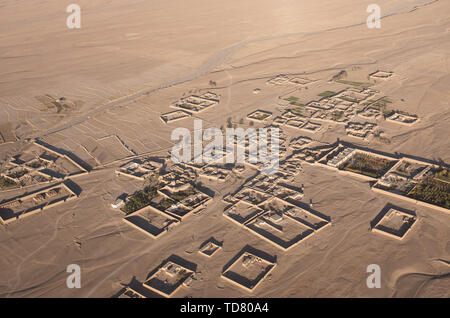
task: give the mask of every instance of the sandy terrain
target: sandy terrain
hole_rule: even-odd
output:
[[[65,180],[72,181],[79,198],[0,227],[0,297],[114,297],[131,282],[145,282],[149,274],[174,254],[194,266],[195,279],[175,292],[176,297],[450,297],[450,213],[372,191],[368,181],[302,162],[292,183],[303,190],[302,203],[312,206],[330,221],[328,225],[286,251],[223,216],[228,204],[222,200],[228,194],[238,190],[258,172],[247,168],[242,175],[233,175],[224,182],[204,179],[202,185],[210,190],[211,202],[185,219],[160,237],[153,238],[123,221],[125,213],[110,206],[122,193],[130,194],[144,187],[144,181],[116,175],[115,171],[129,160],[147,155],[166,156],[175,143],[169,138],[174,128],[183,127],[193,130],[195,119],[203,119],[203,128],[226,126],[227,122],[244,127],[263,127],[265,123],[248,119],[247,115],[257,110],[271,112],[269,123],[291,106],[284,98],[295,97],[292,102],[306,104],[325,92],[339,92],[353,85],[329,80],[344,69],[347,82],[370,82],[378,97],[388,97],[392,109],[416,115],[419,120],[411,126],[383,119],[369,121],[357,114],[351,121],[376,123],[380,135],[362,139],[348,135],[344,124],[311,118],[305,121],[319,124],[317,132],[281,125],[288,138],[307,137],[319,144],[332,144],[338,139],[378,151],[449,165],[450,101],[450,2],[443,0],[378,0],[383,16],[381,29],[368,29],[366,7],[374,1],[346,0],[261,0],[214,2],[209,1],[79,0],[82,9],[82,28],[70,31],[65,25],[67,1],[42,0],[32,5],[25,1],[2,0],[0,5],[2,12],[0,42],[0,171],[5,171],[12,156],[29,152],[31,140],[38,138],[59,151],[69,152],[91,172]],[[276,265],[252,292],[231,284],[221,277],[226,266],[247,245],[276,258]],[[397,240],[371,232],[370,224],[388,203],[414,212],[417,220],[404,238]],[[220,95],[219,103],[181,119],[166,122],[159,116],[175,111],[173,103],[183,98],[209,92]],[[0,203],[40,189],[42,185],[34,184],[28,187],[0,190]],[[81,289],[67,289],[68,264],[79,264],[82,270]],[[379,264],[382,271],[380,289],[369,289],[366,284],[368,264]],[[305,232],[304,226],[291,219],[285,219],[290,227],[280,236],[285,243]],[[211,258],[197,252],[210,237],[223,245]],[[308,78],[308,84],[271,81],[280,74],[293,78]],[[368,76],[379,70],[393,73],[385,80]],[[387,222],[390,227],[401,227],[398,220]],[[165,219],[158,217],[158,234]],[[278,235],[273,226],[268,236]],[[144,296],[158,297],[154,292]],[[240,212],[251,214],[255,209]]]

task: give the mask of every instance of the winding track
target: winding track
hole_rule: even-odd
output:
[[[337,30],[346,29],[358,26],[365,25],[366,21],[359,23],[310,32],[301,32],[285,33],[244,40],[221,50],[203,63],[198,70],[191,74],[172,80],[157,87],[147,88],[126,96],[116,99],[90,111],[83,115],[64,124],[40,133],[34,135],[33,138],[38,138],[47,136],[64,130],[88,120],[92,116],[112,107],[135,100],[145,95],[148,95],[159,90],[191,81],[215,70],[219,66],[225,62],[227,58],[240,49],[252,43],[257,42],[299,35],[314,35]],[[383,19],[391,16],[414,11],[421,7],[433,4],[441,0],[411,0],[406,3],[402,3],[389,10],[381,18]]]

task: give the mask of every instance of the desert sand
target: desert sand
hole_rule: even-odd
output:
[[[209,202],[177,223],[165,233],[154,238],[124,221],[125,213],[110,206],[119,196],[143,189],[145,181],[116,173],[130,161],[148,156],[167,157],[175,142],[169,137],[177,126],[193,130],[195,118],[203,120],[203,128],[226,126],[227,120],[238,127],[264,127],[296,105],[319,100],[326,91],[336,93],[356,88],[351,83],[370,83],[375,97],[388,99],[387,108],[413,116],[412,123],[362,117],[348,110],[349,121],[341,124],[333,113],[302,120],[319,124],[317,131],[307,130],[308,124],[296,122],[280,124],[289,141],[303,135],[317,145],[333,145],[338,139],[362,148],[448,167],[450,122],[450,2],[443,0],[378,0],[382,14],[381,29],[368,29],[366,8],[372,1],[348,0],[288,0],[208,1],[78,0],[82,13],[81,29],[67,29],[66,2],[44,0],[35,2],[6,0],[1,2],[0,39],[0,171],[5,174],[14,156],[30,159],[39,150],[44,157],[53,154],[32,142],[37,140],[57,149],[58,165],[66,165],[58,175],[37,175],[23,188],[0,189],[0,204],[61,182],[68,182],[78,198],[0,226],[0,297],[116,297],[127,285],[146,297],[161,297],[142,284],[169,259],[192,275],[170,297],[450,297],[450,210],[421,204],[372,190],[372,180],[342,173],[302,160],[289,184],[302,189],[299,202],[324,216],[323,226],[288,249],[260,234],[225,217],[227,194],[236,192],[259,172],[250,166],[241,173],[232,173],[225,182],[207,177],[202,179]],[[416,222],[400,240],[372,231],[371,224],[388,204],[413,212]],[[240,254],[245,261],[247,252],[261,257],[255,268],[267,274],[250,288],[242,288],[228,279],[230,270],[239,269]],[[184,118],[178,113],[162,119],[162,115],[179,110],[173,104],[187,96],[215,93],[219,101]],[[371,289],[366,286],[368,264],[378,264],[381,269],[381,289]],[[68,264],[81,266],[81,289],[68,289],[66,283]],[[291,231],[280,237],[289,240],[306,229],[294,219],[289,219]],[[375,124],[374,128],[367,125],[367,137],[354,137],[354,122]],[[211,238],[218,248],[209,257],[200,252]],[[271,115],[258,121],[246,117],[259,109]],[[373,77],[377,70],[390,73],[388,78]],[[258,275],[250,261],[248,279]],[[331,80],[341,72],[341,81]]]

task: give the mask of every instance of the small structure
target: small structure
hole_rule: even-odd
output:
[[[397,123],[405,125],[410,126],[418,122],[419,120],[419,118],[415,115],[411,115],[404,113],[396,111],[395,113],[386,119],[386,120]]]
[[[260,110],[256,110],[251,113],[247,115],[247,118],[258,121],[265,121],[272,116],[272,113],[268,111]]]
[[[178,220],[172,216],[157,209],[150,206],[148,206],[126,216],[123,220],[124,222],[145,234],[155,239],[158,238],[169,231],[173,227],[179,224]]]
[[[39,190],[35,192],[27,194],[15,199],[0,204],[0,223],[7,224],[16,220],[22,218],[38,213],[54,206],[68,202],[78,197],[70,187],[64,183],[60,183],[51,187]]]
[[[187,97],[182,98],[171,105],[171,107],[177,108],[179,109],[188,111],[190,113],[192,112],[197,113],[201,112],[220,103],[220,96],[211,92],[207,92],[201,95],[191,95]]]
[[[166,260],[155,270],[150,275],[150,276],[146,282],[144,282],[143,286],[163,296],[168,298],[173,296],[181,287],[187,285],[183,283],[186,281],[194,274],[194,271],[185,267],[174,260]]]
[[[276,258],[254,248],[247,246],[236,255],[231,262],[225,266],[221,277],[233,285],[243,289],[248,292],[252,293],[262,282],[276,266]]]
[[[370,74],[369,73],[369,78],[376,79],[387,79],[393,76],[394,73],[392,72],[390,72],[378,70],[374,72]]]
[[[170,122],[172,122],[187,118],[192,116],[191,113],[188,112],[183,110],[177,110],[175,111],[169,112],[161,115],[160,117],[162,121],[166,124]]]
[[[123,291],[117,298],[147,298],[135,290],[130,287],[126,287]]]
[[[366,123],[354,122],[348,122],[345,128],[347,135],[365,140],[366,140],[372,135],[373,135],[377,126],[376,124],[367,122]]]
[[[270,79],[266,82],[266,84],[271,85],[281,85],[288,84],[290,80],[288,76],[283,74],[280,74]]]
[[[408,232],[410,232],[411,228],[416,224],[417,218],[414,212],[410,211],[397,207],[388,204],[372,222],[372,232],[373,232],[397,239],[402,240]]]
[[[211,257],[217,253],[222,247],[220,242],[216,241],[214,238],[210,238],[210,239],[203,243],[200,248],[199,253],[207,257]]]

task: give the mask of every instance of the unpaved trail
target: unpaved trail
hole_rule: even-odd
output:
[[[159,90],[184,83],[191,81],[216,70],[218,66],[222,65],[226,62],[227,58],[242,48],[250,44],[257,42],[271,40],[293,36],[304,35],[314,35],[332,31],[360,26],[366,24],[366,20],[361,22],[327,29],[318,31],[308,32],[303,32],[285,33],[260,37],[246,40],[236,43],[219,51],[207,60],[193,73],[170,81],[159,86],[144,89],[132,94],[116,99],[90,111],[85,114],[66,123],[56,127],[32,136],[34,138],[44,137],[64,130],[70,128],[87,120],[93,116],[109,108],[138,99],[138,98],[155,92]],[[396,15],[415,11],[421,7],[431,5],[441,0],[412,0],[405,3],[402,3],[386,11],[381,18],[382,19]]]

